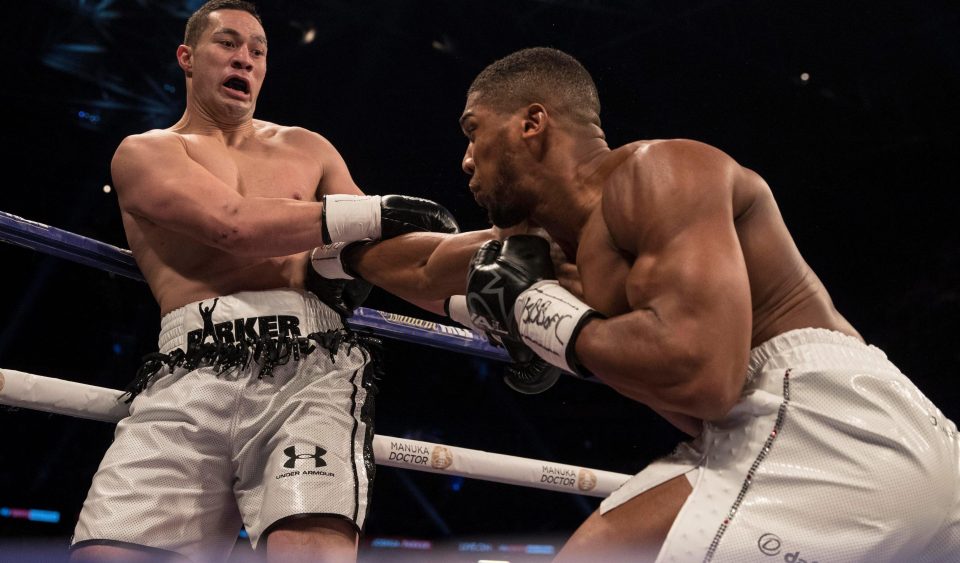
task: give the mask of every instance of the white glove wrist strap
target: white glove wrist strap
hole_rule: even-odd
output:
[[[477,332],[482,332],[482,329],[474,323],[473,318],[468,309],[465,295],[452,295],[446,303],[447,309],[447,313],[450,319],[471,330]]]
[[[351,275],[347,274],[343,266],[341,259],[341,252],[348,243],[344,242],[331,243],[333,244],[323,245],[315,248],[311,251],[310,258],[311,264],[315,272],[324,278],[333,280],[338,279],[350,280],[354,279]]]
[[[445,309],[449,318],[454,321],[465,327],[474,333],[485,338],[496,346],[504,347],[500,336],[488,331],[489,327],[481,317],[473,315],[469,310],[467,303],[467,299],[465,295],[453,295],[448,298],[445,305]]]
[[[381,196],[362,196],[342,194],[324,195],[323,224],[323,242],[328,244],[340,242],[352,242],[366,239],[379,240],[381,235]]]
[[[574,366],[570,365],[573,354],[567,351],[572,344],[584,317],[597,313],[554,280],[543,280],[533,285],[518,296],[514,306],[514,312],[519,334],[524,343],[542,358],[551,364],[571,373],[578,373]]]

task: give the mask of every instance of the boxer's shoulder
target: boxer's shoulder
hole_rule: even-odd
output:
[[[704,191],[718,189],[723,192],[732,185],[736,172],[741,168],[735,161],[720,150],[705,143],[684,139],[639,141],[625,145],[611,152],[606,161],[600,165],[592,180],[602,186],[605,205],[612,204],[618,208],[644,206],[682,199],[702,200]]]
[[[118,151],[133,151],[150,148],[151,149],[166,146],[171,146],[183,142],[183,135],[168,129],[154,129],[140,133],[128,135],[121,142],[118,146]]]
[[[258,140],[262,142],[284,148],[292,148],[314,154],[324,154],[337,151],[334,145],[320,133],[298,126],[288,126],[254,120]]]
[[[696,172],[705,168],[712,172],[719,168],[729,166],[736,163],[723,151],[707,143],[688,139],[678,138],[674,139],[642,140],[627,144],[615,150],[610,154],[618,156],[620,161],[618,169],[630,168],[634,170],[641,170],[650,173],[667,171],[672,172]]]
[[[156,129],[125,137],[116,148],[111,163],[111,168],[115,182],[122,184],[121,180],[126,171],[136,176],[141,175],[144,168],[152,168],[159,162],[168,162],[187,150],[182,136],[169,130],[162,130]]]

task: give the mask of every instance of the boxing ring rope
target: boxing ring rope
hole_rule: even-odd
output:
[[[601,497],[605,497],[630,477],[624,474],[395,437],[376,435],[372,443],[377,464],[387,466],[426,472],[459,476],[521,486]],[[0,405],[34,410],[107,422],[116,422],[128,415],[129,405],[120,400],[122,391],[0,368]],[[0,239],[31,249],[137,280],[143,280],[130,251],[0,211]],[[506,353],[470,331],[437,323],[360,307],[346,323],[351,329],[369,332],[381,337],[415,343],[496,360],[510,361]]]
[[[30,249],[140,281],[144,281],[130,251],[73,233],[0,211],[0,239]],[[509,362],[510,358],[504,349],[492,346],[486,339],[466,329],[367,308],[360,307],[355,310],[353,317],[346,319],[345,324],[353,330],[372,333],[381,337],[423,345],[500,361]]]

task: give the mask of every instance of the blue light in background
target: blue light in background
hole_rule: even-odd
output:
[[[482,553],[489,552],[493,552],[494,548],[492,544],[485,542],[458,542],[458,551],[463,552]]]
[[[93,124],[99,123],[101,119],[100,114],[81,110],[77,112],[77,117],[82,120],[87,121]]]
[[[56,523],[60,521],[60,512],[51,510],[27,509],[18,508],[0,507],[0,517],[18,519],[22,519],[39,522],[50,523]]]
[[[370,545],[372,548],[405,549],[423,551],[434,549],[431,541],[427,540],[404,538],[372,538]]]
[[[45,510],[31,509],[28,513],[28,520],[40,522],[52,523],[56,523],[60,521],[60,513],[57,511]]]
[[[62,43],[54,46],[53,49],[68,53],[78,53],[82,54],[99,53],[103,53],[107,51],[106,46],[95,44],[73,43]]]
[[[74,7],[77,13],[88,17],[96,24],[101,24],[119,17],[120,13],[115,10],[110,10],[111,6],[115,3],[115,0],[75,0]]]

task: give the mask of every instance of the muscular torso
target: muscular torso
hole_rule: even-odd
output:
[[[733,221],[749,280],[752,309],[751,346],[756,346],[777,335],[793,329],[807,327],[827,328],[859,337],[856,331],[835,309],[825,288],[800,255],[785,225],[769,188],[762,178],[747,169],[740,168],[729,187]],[[639,253],[624,251],[612,235],[601,205],[597,205],[581,232],[576,257],[585,302],[610,317],[631,311],[626,282],[628,274],[644,277],[643,263],[636,264]],[[608,158],[615,161],[644,157],[642,149],[649,142],[640,142],[622,147],[612,152]],[[609,173],[617,164],[612,161],[610,166],[604,167],[590,180],[602,184],[615,181]],[[646,217],[633,215],[629,220],[641,225]],[[634,279],[636,286],[644,286],[644,279]]]
[[[128,242],[140,269],[157,299],[163,314],[189,303],[215,296],[244,291],[303,286],[306,257],[304,253],[278,257],[249,257],[237,256],[199,242],[188,236],[165,229],[144,218],[122,211],[123,222]],[[156,132],[162,135],[176,135],[184,147],[187,156],[245,197],[272,197],[316,201],[318,188],[323,172],[321,163],[306,148],[294,130],[263,122],[255,121],[255,135],[236,146],[227,146],[218,138],[200,134],[184,134],[169,132]]]

